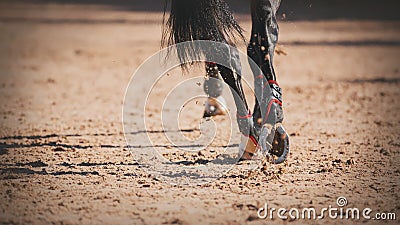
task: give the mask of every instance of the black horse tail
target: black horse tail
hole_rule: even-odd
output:
[[[162,45],[163,47],[185,42],[199,40],[209,40],[224,43],[233,46],[237,44],[239,40],[245,42],[243,30],[235,19],[227,3],[223,0],[166,0],[164,11],[164,24],[162,38]],[[178,55],[181,61],[182,62],[186,62],[198,57],[198,54],[203,53],[198,49],[178,49]],[[171,2],[170,13],[168,20],[165,19],[165,12],[167,8],[168,2]],[[195,48],[195,45],[191,46]]]

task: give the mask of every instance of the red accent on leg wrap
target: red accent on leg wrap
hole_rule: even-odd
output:
[[[269,102],[267,112],[265,115],[264,120],[267,118],[268,118],[269,112],[270,114],[271,107],[274,102],[280,105],[281,106],[282,106],[282,102],[280,102],[280,101],[276,99],[273,99]]]
[[[270,84],[277,84],[275,85],[279,86],[278,82],[273,80],[268,80],[268,83],[265,84],[263,88],[264,89]]]
[[[271,84],[275,84],[279,86],[278,82],[274,80],[268,80],[268,83]]]
[[[258,145],[258,143],[256,139],[254,139],[256,138],[250,135],[249,137],[257,147]]]
[[[249,109],[249,113],[247,115],[243,116],[242,116],[237,113],[237,117],[241,119],[251,118],[252,116],[252,114],[250,110]]]

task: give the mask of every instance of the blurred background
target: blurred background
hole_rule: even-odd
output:
[[[397,0],[385,0],[381,1],[367,0],[353,0],[351,1],[341,0],[284,0],[281,3],[280,15],[286,14],[286,20],[316,20],[339,19],[383,20],[398,20],[400,16],[398,12],[400,4]],[[159,12],[163,9],[165,0],[149,0],[145,1],[133,0],[117,0],[113,1],[109,0],[26,0],[19,0],[15,1],[5,0],[3,2],[42,4],[47,4],[51,3],[56,4],[72,4],[93,5],[106,6],[118,10],[136,11]],[[235,13],[245,14],[249,14],[249,0],[227,0]]]

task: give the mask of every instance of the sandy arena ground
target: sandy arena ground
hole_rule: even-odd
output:
[[[393,212],[400,218],[400,166],[400,118],[397,114],[400,110],[400,21],[353,21],[281,22],[280,41],[288,55],[277,55],[275,61],[278,79],[284,91],[285,128],[289,131],[292,151],[287,163],[282,165],[266,165],[251,172],[242,169],[243,165],[239,164],[217,181],[197,187],[182,187],[162,182],[147,174],[130,153],[124,138],[122,123],[122,106],[125,90],[133,73],[145,59],[160,50],[161,22],[162,14],[119,10],[100,5],[18,4],[1,2],[0,71],[0,224],[254,224],[266,224],[270,219],[257,219],[257,210],[267,202],[269,207],[298,208],[313,207],[317,209],[336,205],[336,200],[340,195],[348,199],[347,207],[372,208],[371,217],[377,212]],[[272,221],[278,224],[353,224],[355,220],[282,220],[275,217]],[[356,222],[370,224],[384,223],[398,224],[398,219],[390,221],[381,221],[361,219]],[[250,30],[249,15],[240,15],[239,19],[246,30]],[[185,121],[191,123],[199,118],[192,116]],[[203,152],[215,152],[212,146]],[[160,99],[152,102],[156,105],[163,103]],[[237,145],[240,141],[238,135],[233,142]]]

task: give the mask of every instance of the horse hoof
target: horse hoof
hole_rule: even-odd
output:
[[[258,149],[258,145],[255,141],[255,140],[242,134],[241,141],[239,145],[239,154],[240,160],[251,160]]]
[[[216,98],[210,97],[208,97],[205,103],[205,108],[204,112],[203,117],[204,118],[221,115],[226,115],[227,112],[225,99],[221,96],[220,96]]]
[[[289,145],[289,137],[282,124],[278,122],[274,127],[266,123],[262,128],[259,142],[261,147],[267,154],[270,158],[270,162],[275,164],[279,164],[286,161],[290,150]]]

